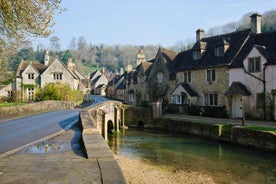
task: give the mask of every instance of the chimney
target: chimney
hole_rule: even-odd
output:
[[[261,15],[256,13],[257,14],[254,14],[250,16],[251,18],[251,33],[257,34],[261,33],[261,17],[262,17]]]
[[[202,29],[198,29],[196,32],[196,42],[200,41],[203,37],[204,38],[205,31]]]
[[[46,53],[44,57],[44,65],[49,65],[49,55],[47,50]]]

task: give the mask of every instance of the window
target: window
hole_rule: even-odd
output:
[[[208,106],[217,106],[218,104],[218,94],[214,93],[209,93],[211,94],[205,94],[205,105]]]
[[[135,100],[135,95],[136,94],[132,93],[130,94],[129,95],[129,102],[134,102]]]
[[[13,92],[11,91],[7,91],[8,95],[7,94],[8,98],[12,98],[13,96]]]
[[[256,57],[254,58],[249,58],[248,61],[248,68],[249,72],[260,72],[260,57]]]
[[[54,80],[62,80],[62,73],[53,73],[53,76]]]
[[[162,84],[163,82],[163,73],[159,72],[158,74],[157,72],[157,82],[158,84]]]
[[[31,101],[34,99],[34,88],[28,88],[27,92],[28,94],[28,100]]]
[[[28,75],[28,79],[34,79],[34,73],[29,73]]]
[[[189,83],[191,82],[191,72],[185,72],[184,75],[184,82]]]
[[[179,95],[173,95],[171,101],[173,104],[181,104],[181,96]]]
[[[199,60],[201,57],[201,50],[194,50],[193,53],[193,59],[195,60]]]
[[[216,46],[215,49],[215,56],[223,56],[224,54],[224,45],[218,45],[220,46]]]
[[[215,75],[215,69],[208,69],[207,72],[207,82],[214,82],[216,78]]]
[[[264,108],[264,94],[262,93],[258,94],[257,93],[257,97],[256,106],[259,110],[260,109]]]

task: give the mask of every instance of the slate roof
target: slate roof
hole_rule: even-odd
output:
[[[176,63],[176,71],[181,71],[199,69],[211,68],[224,66],[228,66],[232,63],[243,44],[244,44],[250,33],[249,29],[245,30],[231,33],[202,38],[200,43],[202,44],[196,43],[192,49],[184,51],[178,54],[175,59]],[[223,56],[215,56],[215,47],[223,43],[229,45],[229,47]],[[200,47],[204,47],[205,51],[201,58],[197,60],[193,60],[193,49],[197,49]]]
[[[198,97],[199,96],[196,91],[193,90],[188,83],[184,82],[183,83],[179,83],[176,87],[172,92],[173,93],[177,87],[181,85],[189,95],[189,96],[194,97]]]
[[[229,87],[225,93],[226,96],[235,95],[250,96],[251,94],[251,93],[245,85],[240,82],[233,82],[230,87]]]
[[[19,65],[16,73],[16,77],[20,77],[22,76],[22,72],[30,65],[33,65],[31,66],[35,69],[41,74],[46,70],[48,66],[45,65],[37,61],[24,61],[22,60]]]
[[[255,46],[260,53],[267,59],[267,65],[274,64],[276,64],[276,31],[274,31],[270,32],[257,34],[251,34],[251,35],[247,42],[244,46],[243,48],[234,61],[231,65],[230,67],[233,68],[239,67],[243,67],[243,61],[248,55],[254,46]]]
[[[111,86],[116,85],[119,80],[120,80],[121,76],[122,75],[116,75],[112,80],[108,82],[108,86]]]

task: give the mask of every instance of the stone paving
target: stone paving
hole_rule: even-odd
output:
[[[3,158],[0,161],[0,184],[7,184],[13,183],[20,184],[28,184],[32,183],[39,184],[43,184],[48,183],[53,184],[57,183],[80,184],[88,184],[114,183],[124,183],[123,176],[120,175],[120,170],[112,155],[107,157],[103,157],[99,156],[88,159],[83,149],[81,135],[81,129],[77,126],[73,126],[70,130],[54,138],[29,147],[19,152]]]

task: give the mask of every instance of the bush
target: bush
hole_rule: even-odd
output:
[[[205,116],[219,118],[228,118],[228,115],[226,107],[227,106],[217,107],[206,106],[205,108],[204,106],[204,113],[203,115]]]
[[[145,100],[142,100],[139,105],[141,107],[149,107],[149,102]]]
[[[65,100],[78,101],[82,101],[83,99],[83,92],[75,90],[72,91],[69,85],[60,83],[55,84],[53,83],[49,83],[45,85],[43,89],[39,88],[36,90],[35,95],[35,99],[36,101],[55,100]]]
[[[193,105],[189,107],[188,110],[188,115],[194,115],[198,116],[201,115],[202,111],[201,113],[201,109],[200,106],[195,106]]]

